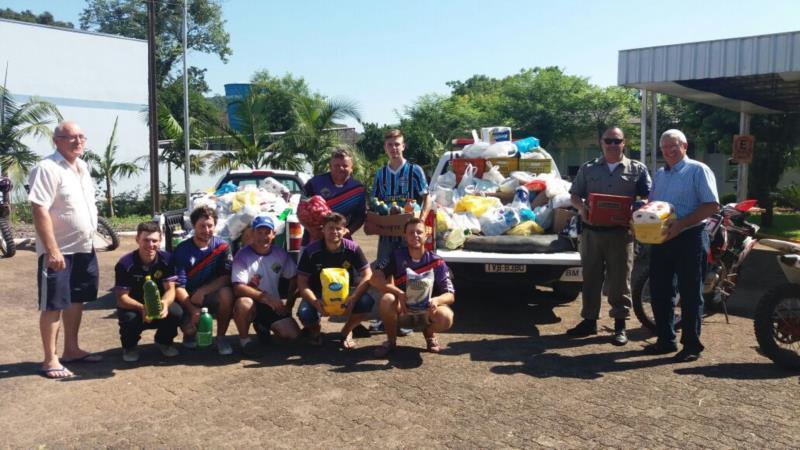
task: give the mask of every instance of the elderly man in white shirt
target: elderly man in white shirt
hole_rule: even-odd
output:
[[[93,237],[97,224],[97,214],[94,185],[87,165],[80,157],[84,152],[86,138],[80,126],[72,122],[62,122],[54,130],[55,152],[38,163],[29,176],[30,189],[28,199],[31,203],[37,236],[38,273],[37,277],[39,294],[40,328],[44,351],[44,360],[38,373],[44,377],[54,379],[68,378],[74,374],[62,363],[97,362],[102,360],[101,355],[87,352],[79,348],[78,337],[84,302],[94,301],[97,297],[99,271],[93,244]],[[64,324],[64,350],[60,360],[56,352],[57,337],[62,317]]]

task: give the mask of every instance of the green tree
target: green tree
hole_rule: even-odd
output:
[[[335,122],[348,118],[352,118],[360,122],[361,118],[357,106],[352,102],[345,100],[329,100],[321,101],[315,98],[303,97],[295,97],[293,103],[295,122],[293,126],[280,140],[270,147],[270,150],[286,157],[290,155],[302,155],[313,168],[313,173],[321,173],[327,170],[330,152],[336,147],[342,145],[340,135],[333,129],[340,126]]]
[[[171,113],[165,104],[159,104],[159,128],[165,139],[172,141],[165,145],[159,157],[160,162],[166,164],[167,172],[165,208],[167,211],[171,208],[173,197],[172,168],[185,169],[185,156],[184,131],[181,123]],[[190,174],[202,174],[206,166],[210,161],[210,156],[206,154],[190,154]],[[198,147],[202,146],[203,129],[198,126],[198,120],[190,117],[190,147]]]
[[[87,4],[80,17],[80,29],[95,31],[141,39],[147,39],[147,6],[145,1],[135,0],[87,0]],[[222,17],[222,5],[216,0],[194,0],[189,3],[188,13],[189,19],[188,40],[188,48],[193,51],[217,55],[226,63],[232,52],[229,47],[230,37],[224,27],[225,21]],[[172,75],[173,67],[182,57],[182,29],[183,3],[179,1],[156,1],[156,66],[158,86],[163,87]]]
[[[8,174],[17,182],[23,180],[33,166],[39,159],[38,155],[22,142],[27,137],[52,139],[52,126],[63,118],[55,105],[31,97],[26,103],[18,104],[11,93],[4,86],[0,86],[0,174]]]
[[[48,11],[38,14],[36,14],[29,10],[24,10],[20,12],[15,11],[9,8],[0,9],[0,18],[39,24],[64,28],[74,29],[74,24],[70,22],[59,21],[55,20],[53,15]]]
[[[140,172],[142,170],[135,162],[119,162],[117,159],[117,152],[118,146],[116,142],[116,137],[118,121],[118,116],[114,124],[111,135],[102,155],[89,151],[84,152],[83,158],[90,164],[91,174],[98,184],[104,184],[109,217],[114,217],[115,215],[113,204],[113,187],[116,183],[116,180],[121,177],[129,177]]]
[[[310,98],[322,102],[323,98],[317,94],[312,94],[305,80],[301,77],[295,78],[292,74],[288,73],[281,77],[272,76],[267,70],[262,70],[255,73],[251,79],[251,89],[263,94],[262,99],[264,110],[264,119],[270,126],[270,131],[287,131],[295,124],[296,116],[294,112],[293,103],[295,98]]]
[[[282,147],[273,147],[268,149],[274,140],[270,132],[272,127],[267,121],[267,94],[258,90],[251,90],[244,98],[232,102],[236,111],[236,117],[240,124],[240,129],[236,130],[225,123],[221,123],[217,126],[226,136],[225,141],[235,150],[219,154],[210,165],[210,169],[215,172],[246,167],[254,169],[268,167],[283,169],[302,170],[303,164],[302,154],[294,153]]]

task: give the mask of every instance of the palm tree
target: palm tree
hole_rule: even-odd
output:
[[[39,159],[38,155],[27,147],[22,141],[25,137],[31,136],[35,138],[52,138],[52,125],[63,119],[57,107],[50,103],[39,100],[34,97],[30,98],[28,102],[20,105],[14,100],[12,95],[4,86],[0,86],[0,175],[9,174],[17,181],[21,181],[30,171],[33,166]]]
[[[163,149],[159,157],[159,161],[166,164],[167,170],[166,200],[165,209],[170,210],[172,197],[172,166],[182,170],[185,165],[184,133],[181,125],[166,105],[159,103],[159,128],[163,137],[173,141]],[[205,167],[210,159],[210,155],[190,155],[190,174],[202,174]],[[190,138],[190,146],[202,146],[198,124],[198,120],[190,116]]]
[[[108,209],[109,217],[114,217],[113,200],[113,193],[112,188],[118,177],[129,177],[140,172],[142,170],[135,162],[118,162],[116,153],[118,148],[116,141],[116,136],[118,121],[117,116],[108,143],[102,156],[91,151],[86,151],[83,156],[86,161],[91,163],[91,175],[100,183],[104,182],[106,190],[105,193]]]
[[[244,167],[255,169],[269,167],[281,169],[302,170],[303,162],[301,155],[270,147],[272,139],[267,109],[269,93],[258,90],[252,90],[244,98],[232,103],[236,108],[236,114],[241,130],[236,130],[225,124],[220,124],[219,128],[227,137],[226,141],[233,146],[236,150],[224,153],[216,157],[209,168],[213,172]]]
[[[321,173],[327,171],[328,157],[329,153],[336,147],[341,145],[340,135],[330,129],[337,127],[336,122],[349,117],[361,122],[360,114],[355,103],[344,100],[321,100],[317,98],[305,97],[296,97],[293,102],[293,110],[295,117],[295,124],[282,139],[268,148],[277,154],[303,155],[308,162],[312,165],[314,173]],[[350,149],[355,152],[355,148]]]

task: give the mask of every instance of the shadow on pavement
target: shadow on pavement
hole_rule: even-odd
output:
[[[689,367],[676,369],[675,373],[683,375],[700,375],[711,378],[742,380],[755,380],[780,379],[798,376],[798,372],[784,369],[771,362],[766,362],[762,363],[726,363],[707,366]]]

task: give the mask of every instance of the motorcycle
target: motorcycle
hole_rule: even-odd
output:
[[[779,265],[789,282],[775,287],[764,294],[760,299],[757,305],[754,318],[754,329],[758,344],[762,353],[777,364],[790,369],[800,369],[800,244],[770,239],[762,239],[759,243],[779,250],[782,254],[778,256]]]
[[[759,226],[746,221],[749,216],[748,211],[756,205],[756,200],[747,200],[742,202],[725,204],[720,211],[709,218],[705,229],[709,236],[710,246],[707,258],[708,265],[703,287],[704,311],[705,316],[713,314],[721,309],[725,313],[726,323],[729,321],[727,311],[727,301],[734,291],[741,266],[757,241],[755,237]],[[646,307],[651,301],[649,285],[649,246],[644,246],[638,251],[632,283],[632,303],[634,314],[644,327],[654,331],[656,327],[651,307]],[[680,328],[680,316],[676,310],[675,321],[675,329]]]
[[[11,180],[7,177],[0,176],[0,256],[8,258],[12,257],[16,252],[16,246],[14,240],[14,236],[10,221],[11,209],[11,191],[13,186]]]

